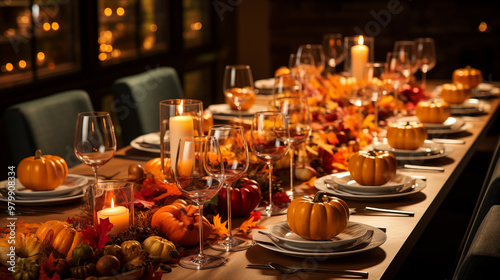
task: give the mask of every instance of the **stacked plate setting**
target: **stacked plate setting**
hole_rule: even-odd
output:
[[[85,176],[69,174],[63,184],[53,190],[47,191],[35,191],[28,189],[20,183],[20,182],[17,178],[15,182],[15,196],[14,196],[16,205],[31,206],[51,206],[57,204],[63,204],[79,200],[84,197],[83,190],[85,185],[87,184],[88,180]],[[4,202],[8,201],[8,181],[0,182],[0,201]]]
[[[446,156],[450,151],[451,153],[451,148],[447,148],[442,144],[434,142],[430,140],[425,140],[424,144],[419,148],[415,150],[410,150],[398,149],[392,148],[387,142],[385,138],[383,142],[376,142],[366,148],[372,149],[376,151],[388,151],[394,154],[398,161],[422,161],[440,158]]]

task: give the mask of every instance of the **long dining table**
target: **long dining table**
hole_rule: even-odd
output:
[[[426,187],[420,192],[395,199],[376,201],[345,200],[350,208],[361,208],[366,206],[415,212],[414,216],[392,215],[350,215],[350,221],[385,228],[386,241],[378,247],[359,253],[327,258],[317,255],[312,251],[308,257],[295,257],[282,254],[256,245],[247,250],[236,252],[219,252],[206,247],[206,253],[221,255],[228,261],[220,267],[204,270],[191,270],[172,264],[172,272],[164,274],[163,279],[275,279],[279,278],[302,279],[340,279],[344,277],[336,274],[302,272],[286,276],[270,269],[246,269],[247,264],[267,264],[271,262],[287,265],[335,269],[368,271],[368,279],[392,279],[418,240],[443,201],[453,187],[459,176],[498,117],[500,97],[480,100],[490,107],[483,115],[461,117],[471,126],[464,132],[449,137],[463,140],[465,144],[445,144],[449,152],[445,157],[426,162],[425,165],[444,167],[444,172],[420,170],[400,169],[398,171],[408,175],[417,175],[426,179]],[[144,163],[149,159],[159,155],[136,150],[129,146],[119,149],[116,156],[99,170],[100,174],[107,175],[119,173],[113,179],[127,179],[129,165],[136,163]],[[52,219],[65,221],[69,217],[80,214],[80,203],[58,205],[47,205],[47,208],[60,211],[60,213],[39,213],[16,217],[20,220],[32,223],[40,223]],[[286,215],[268,217],[263,215],[258,225],[268,227],[286,220]],[[70,169],[70,174],[92,175],[91,167],[81,164]],[[318,190],[306,185],[298,185],[295,190],[299,193],[312,195]],[[7,217],[2,213],[0,226],[4,227],[8,224]],[[236,219],[233,224],[236,228],[242,220]],[[30,207],[19,206],[15,209],[23,210]],[[258,229],[252,229],[250,233],[255,233]],[[474,187],[481,188],[481,182]]]

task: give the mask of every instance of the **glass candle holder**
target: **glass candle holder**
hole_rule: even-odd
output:
[[[162,172],[165,177],[165,181],[169,183],[174,183],[175,181],[170,166],[175,163],[177,150],[181,137],[192,136],[199,136],[203,135],[203,104],[201,100],[183,99],[168,99],[160,102],[160,131],[161,153],[161,160]]]
[[[361,35],[359,36],[353,36],[345,37],[344,42],[345,61],[344,62],[344,71],[350,75],[358,80],[364,80],[365,76],[366,64],[374,61],[374,38]]]
[[[109,233],[109,235],[113,236],[127,230],[127,228],[134,225],[134,183],[126,181],[104,181],[90,186],[91,196],[91,202],[90,200],[93,216],[93,223],[95,227],[102,221],[100,220],[108,218],[113,227]]]

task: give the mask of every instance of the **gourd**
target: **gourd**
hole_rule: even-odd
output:
[[[443,100],[450,104],[461,104],[471,96],[471,90],[468,85],[462,84],[455,84],[449,83],[447,84],[443,84],[442,87],[441,92],[441,96]]]
[[[175,245],[170,241],[161,237],[157,236],[150,236],[143,242],[143,246],[145,250],[149,253],[149,255],[161,257],[163,262],[167,262],[179,256],[179,252],[177,250]]]
[[[340,198],[330,196],[325,192],[317,192],[314,197],[310,196],[300,196],[292,201],[288,208],[287,215],[287,219],[290,229],[295,233],[304,238],[312,240],[328,240],[342,232],[346,228],[349,218],[349,209],[346,203]]]
[[[93,263],[88,263],[86,264],[81,266],[71,267],[70,271],[73,278],[82,279],[86,279],[87,277],[96,276],[97,274],[96,265]]]
[[[19,163],[17,171],[18,173],[18,178],[22,185],[29,189],[37,191],[45,191],[52,190],[63,184],[66,179],[68,172],[68,167],[66,161],[59,156],[49,155],[42,155],[42,151],[39,149],[35,152],[35,156],[25,158]]]
[[[446,121],[451,115],[451,111],[450,107],[448,103],[444,101],[437,100],[431,99],[433,100],[421,101],[417,104],[416,111],[416,115],[419,120],[424,123],[442,123]]]
[[[66,260],[70,260],[72,256],[72,250],[83,242],[83,238],[82,233],[77,231],[76,229],[72,227],[66,222],[59,221],[55,220],[51,220],[42,224],[37,230],[35,234],[42,242],[47,238],[52,246],[60,253],[66,256]]]
[[[160,236],[180,245],[181,246],[191,246],[199,243],[199,230],[200,218],[198,212],[198,207],[193,205],[186,205],[185,202],[174,202],[173,204],[165,206],[157,210],[152,217],[151,226],[160,228],[159,229]],[[206,240],[212,231],[211,225],[205,217],[201,217],[201,221],[203,228],[203,239]]]
[[[72,249],[72,259],[73,263],[77,266],[90,262],[93,262],[94,258],[94,251],[91,246],[85,243],[83,243],[78,246]]]
[[[145,266],[146,254],[141,245],[138,241],[133,240],[129,240],[121,243],[121,248],[123,255],[123,261],[122,266],[128,271],[141,267]]]
[[[381,152],[369,151],[360,151],[353,154],[349,159],[348,167],[351,178],[361,185],[374,186],[382,185],[388,182],[395,176],[397,167],[397,161],[395,157],[392,153],[385,151]]]
[[[462,68],[454,70],[452,75],[452,79],[453,83],[458,83],[462,84],[467,85],[471,88],[474,88],[478,86],[482,81],[483,80],[481,71],[477,69],[475,69],[469,66],[465,67],[467,68]]]
[[[19,259],[16,263],[14,269],[12,273],[12,278],[15,280],[35,280],[39,278],[39,274],[40,268],[36,260],[28,259]]]
[[[397,123],[389,124],[387,130],[387,140],[390,146],[395,149],[415,150],[422,146],[427,138],[428,134],[426,127],[422,123],[414,122],[408,122],[404,123]]]

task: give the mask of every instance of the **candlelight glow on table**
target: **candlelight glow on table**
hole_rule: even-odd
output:
[[[97,212],[98,224],[99,224],[101,219],[109,218],[110,223],[113,224],[113,228],[111,230],[109,234],[112,235],[116,235],[126,230],[129,226],[129,220],[130,214],[128,209],[123,206],[114,206],[114,199],[111,199],[111,208],[106,208]]]
[[[369,54],[369,50],[368,46],[364,45],[364,39],[362,35],[358,37],[358,44],[352,47],[350,51],[351,51],[352,60],[351,61],[352,76],[358,80],[363,80],[365,75],[364,74],[365,68],[368,61]]]

